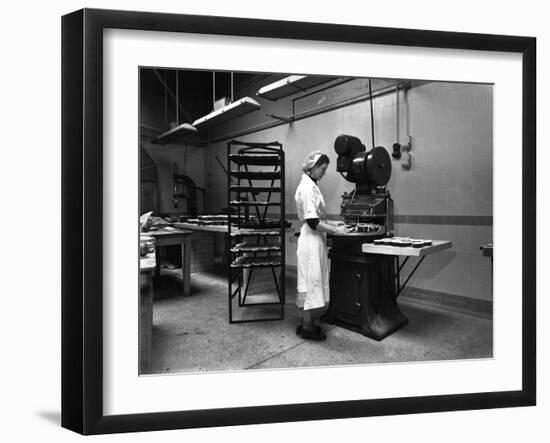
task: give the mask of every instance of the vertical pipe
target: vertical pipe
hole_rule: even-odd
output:
[[[213,86],[213,106],[214,108],[215,96],[216,98],[215,87],[215,72],[214,70],[212,74],[213,76],[212,84]]]
[[[376,147],[375,146],[374,124],[373,104],[372,89],[371,80],[369,77],[369,96],[370,102],[371,120],[371,124],[372,144],[372,148]]]
[[[399,139],[400,129],[399,125],[400,123],[399,112],[400,114],[399,105],[399,88],[397,85],[396,90],[396,143],[399,143]]]
[[[228,240],[226,243],[226,248],[225,252],[227,261],[228,289],[228,305],[229,323],[231,324],[233,320],[232,317],[232,289],[233,285],[231,264],[232,260],[231,246],[232,242],[231,233],[231,212],[229,203],[231,199],[231,192],[230,188],[231,182],[230,170],[231,172],[230,156],[231,142],[228,142],[227,147],[227,166],[228,170],[227,179],[227,202],[228,210],[227,217],[228,233],[227,231]]]
[[[176,75],[176,126],[180,125],[179,124],[179,79],[179,71],[177,70],[175,71]]]
[[[234,99],[234,87],[233,76],[233,72],[230,73],[231,79],[231,103],[233,103]]]
[[[173,162],[173,193],[175,194],[178,192],[177,187],[177,183],[176,179],[177,175],[177,163],[175,162]]]
[[[281,313],[281,317],[284,318],[284,306],[286,302],[286,249],[285,245],[286,239],[286,234],[285,226],[286,218],[285,193],[285,156],[283,146],[279,145],[281,164],[281,175],[280,182],[281,194],[280,219],[281,223],[280,230],[281,239],[280,237],[281,256],[280,279],[280,286],[282,294]]]
[[[164,104],[165,122],[165,126],[168,127],[168,108],[167,99],[168,93],[166,79],[166,71],[163,72],[164,82]]]
[[[406,116],[406,133],[407,137],[410,137],[410,119],[409,110],[408,93],[408,89],[404,89],[404,97]]]

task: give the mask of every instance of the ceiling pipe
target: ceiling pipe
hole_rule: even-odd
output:
[[[396,87],[396,142],[399,143],[400,131],[400,113],[399,104],[400,106],[399,99],[399,89],[400,88]]]
[[[269,116],[280,121],[262,124],[210,139],[208,143],[215,143],[240,137],[263,130],[269,129],[292,122],[318,115],[368,100],[372,97],[368,93],[360,96],[349,99],[346,99],[340,102],[325,106],[320,108],[291,115],[287,117],[278,118],[271,115]],[[394,92],[396,86],[392,84],[392,86],[378,90],[372,93],[373,98],[385,95]]]
[[[176,77],[176,93],[175,97],[176,107],[176,127],[170,129],[161,134],[152,141],[153,144],[159,144],[163,145],[171,143],[180,139],[184,136],[197,133],[197,129],[188,123],[179,124],[179,111],[180,107],[179,100],[179,70],[175,69]],[[165,93],[170,91],[168,85],[163,80],[157,70],[154,71],[157,77],[165,86]],[[182,107],[182,110],[188,120],[188,117]]]
[[[375,139],[374,120],[373,97],[372,94],[372,83],[370,77],[369,79],[369,90],[370,104],[371,124],[372,144],[372,148],[376,147],[375,143]]]
[[[216,94],[215,77],[215,71],[213,71],[212,76],[213,76],[212,85],[213,90],[212,91],[212,101],[213,107],[216,100]]]
[[[179,111],[183,114],[187,121],[191,121],[192,120],[187,113],[181,104],[176,99],[176,97],[174,93],[171,89],[159,74],[157,69],[152,69],[155,74],[157,78],[163,86],[164,86],[165,90],[176,103],[178,103],[178,107]]]

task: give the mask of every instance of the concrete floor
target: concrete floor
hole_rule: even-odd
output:
[[[191,277],[191,297],[181,297],[181,283],[176,272],[163,270],[163,275],[156,281],[153,317],[152,358],[151,373],[176,373],[187,372],[344,365],[374,363],[485,358],[492,358],[493,328],[492,320],[444,310],[437,307],[417,304],[400,297],[400,307],[409,321],[408,325],[380,342],[368,338],[358,333],[333,325],[322,325],[328,337],[324,342],[307,341],[295,335],[297,312],[294,303],[296,282],[287,277],[287,302],[284,320],[258,323],[228,324],[227,281],[224,276],[213,273],[193,273]]]

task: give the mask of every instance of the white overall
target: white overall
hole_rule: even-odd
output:
[[[298,218],[302,223],[297,244],[297,294],[296,303],[298,307],[307,310],[323,307],[329,302],[329,266],[326,242],[326,233],[311,229],[305,220],[311,218],[318,218],[321,222],[326,220],[326,211],[324,199],[318,186],[308,175],[303,174],[301,181],[296,190],[295,197]]]

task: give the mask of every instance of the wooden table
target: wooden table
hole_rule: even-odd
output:
[[[191,250],[190,237],[192,232],[188,230],[163,228],[163,229],[149,231],[146,234],[155,238],[155,247],[158,254],[161,247],[172,245],[181,245],[182,266],[183,290],[183,295],[186,296],[190,295],[190,281],[191,259]],[[160,259],[156,261],[156,270],[158,276],[160,273]]]
[[[193,223],[179,222],[175,222],[171,224],[176,228],[192,231],[209,232],[223,233],[226,234],[228,233],[228,228],[227,224],[221,225],[205,225]],[[236,228],[232,227],[233,232]]]
[[[151,364],[151,350],[153,307],[153,276],[156,266],[156,257],[154,251],[140,258],[140,268],[139,279],[140,287],[139,302],[138,335],[139,360],[138,367],[138,373],[141,374],[149,373]]]

